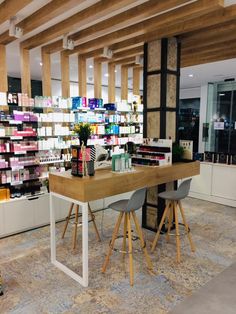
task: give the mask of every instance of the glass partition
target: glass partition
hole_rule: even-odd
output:
[[[230,82],[226,82],[208,83],[208,88],[207,119],[206,124],[208,128],[208,135],[205,139],[205,151],[219,152],[236,154],[236,132],[235,128],[236,114],[236,82],[231,81]]]

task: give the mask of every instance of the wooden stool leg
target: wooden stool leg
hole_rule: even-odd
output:
[[[167,203],[166,207],[163,214],[160,224],[158,228],[158,230],[155,237],[152,245],[151,252],[153,252],[157,244],[158,240],[160,236],[160,233],[166,217],[168,211],[169,205],[169,203]]]
[[[103,265],[102,270],[103,274],[106,270],[106,268],[109,262],[110,257],[112,253],[112,251],[114,247],[115,240],[116,240],[119,229],[123,215],[125,213],[121,212],[116,223],[113,233],[111,242],[109,248],[109,250]]]
[[[91,208],[88,202],[88,210],[91,217],[92,223],[93,221],[93,224],[96,234],[98,241],[101,241],[101,239],[96,225],[95,218],[94,214],[92,213]]]
[[[73,249],[77,248],[76,247],[77,237],[77,233],[78,219],[79,205],[76,205],[75,214],[74,230],[73,245]]]
[[[128,240],[129,254],[129,258],[130,274],[130,285],[133,286],[134,280],[133,263],[132,246],[132,239],[131,228],[130,213],[128,213],[127,218],[128,234]]]
[[[62,236],[62,240],[64,238],[66,230],[67,230],[68,225],[71,215],[73,209],[74,203],[71,203],[71,205],[69,209],[68,216],[67,215],[66,220]]]
[[[186,221],[184,211],[182,205],[180,201],[178,201],[178,206],[179,206],[183,221],[188,237],[190,244],[190,245],[192,252],[195,252],[196,248],[195,250],[195,246],[192,240],[191,234],[190,234],[188,225]]]
[[[166,239],[168,243],[170,238],[169,236],[171,228],[173,221],[173,213],[174,209],[173,206],[173,202],[170,202],[169,210],[168,221],[168,227],[166,235]]]
[[[149,255],[148,254],[145,242],[144,240],[142,231],[140,226],[136,215],[134,211],[133,210],[132,214],[135,225],[137,232],[138,235],[140,240],[141,246],[141,247],[143,250],[146,260],[148,268],[148,269],[152,270],[153,268],[153,266]]]
[[[126,254],[126,245],[127,229],[127,219],[128,213],[125,213],[124,219],[124,223],[123,236],[123,250],[122,248],[123,252],[123,259],[125,258]]]
[[[174,202],[174,215],[175,219],[176,235],[176,239],[177,255],[177,261],[179,264],[180,260],[180,236],[179,231],[178,216],[177,206],[175,200]]]

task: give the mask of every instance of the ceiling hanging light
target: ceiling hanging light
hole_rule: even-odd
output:
[[[21,38],[23,35],[23,29],[19,27],[18,27],[14,24],[16,24],[16,18],[15,16],[10,18],[9,31],[9,36],[17,38]]]
[[[74,48],[74,42],[73,40],[68,38],[68,34],[64,34],[66,35],[63,35],[63,49],[73,50]]]
[[[141,56],[136,56],[135,59],[135,64],[138,65],[143,65],[143,57]]]
[[[107,47],[104,47],[102,57],[106,58],[111,59],[113,55],[113,51]]]

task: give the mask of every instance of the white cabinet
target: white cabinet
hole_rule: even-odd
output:
[[[37,196],[33,196],[29,198],[20,199],[16,199],[4,202],[0,202],[0,237],[8,236],[9,235],[41,226],[45,225],[50,223],[50,199],[49,194],[44,194]],[[55,210],[55,217],[57,221],[65,219],[68,214],[70,202],[57,198],[53,198],[53,203]],[[120,195],[118,195],[96,201],[90,203],[92,210],[102,209],[107,207],[107,205],[113,202],[122,198],[129,198],[132,193],[131,192]]]
[[[29,202],[34,202],[35,206],[33,207],[35,208],[34,215],[34,225],[36,226],[40,226],[46,224],[50,221],[50,217],[49,198],[49,194],[46,194],[39,197],[33,197],[27,200]]]
[[[34,226],[34,216],[35,208],[37,201],[35,200],[30,201],[23,199],[25,200],[20,200],[12,202],[5,202],[3,206],[4,216],[4,220],[5,234],[9,234],[22,231],[32,227]]]
[[[200,175],[193,177],[190,189],[190,193],[189,196],[225,205],[236,207],[236,165],[230,165],[211,163],[202,162],[200,165]]]
[[[203,194],[210,195],[211,193],[211,189],[212,171],[212,166],[208,167],[210,166],[206,164],[200,164],[200,175],[194,176],[191,183],[190,191],[192,191]]]
[[[5,232],[4,229],[5,231],[4,224],[4,212],[3,207],[0,203],[0,238],[4,233]]]
[[[228,199],[235,200],[236,202],[236,166],[231,166],[219,165],[216,167],[215,165],[212,178],[212,195],[218,197],[226,198]]]

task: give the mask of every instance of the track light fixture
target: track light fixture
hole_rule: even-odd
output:
[[[106,58],[111,59],[113,55],[113,51],[107,47],[104,47],[102,57]]]
[[[135,59],[135,64],[139,65],[143,65],[143,57],[141,56],[136,56]]]
[[[74,48],[74,42],[73,40],[68,38],[68,34],[65,34],[63,37],[63,49],[73,50]]]
[[[23,29],[19,27],[18,27],[14,24],[16,24],[16,18],[15,16],[10,18],[9,32],[9,36],[13,37],[20,38],[23,36]]]

